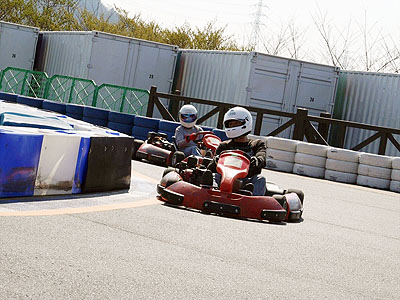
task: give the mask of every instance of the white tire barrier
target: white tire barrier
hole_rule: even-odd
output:
[[[295,163],[298,164],[305,165],[322,168],[325,168],[326,161],[326,157],[317,156],[309,154],[300,153],[296,153],[295,156]]]
[[[325,169],[323,168],[312,166],[304,165],[295,163],[293,169],[293,171],[295,174],[307,176],[317,178],[324,178],[325,173]]]
[[[396,169],[393,169],[391,175],[391,179],[394,181],[400,181],[400,170]]]
[[[330,146],[321,145],[317,144],[313,144],[304,142],[299,142],[297,145],[296,152],[298,153],[302,153],[317,156],[325,157],[327,156],[327,152],[330,148]]]
[[[386,179],[391,179],[391,169],[362,164],[359,164],[358,169],[358,174],[361,175],[377,178]]]
[[[324,178],[331,181],[346,183],[356,183],[357,179],[357,174],[341,172],[342,171],[337,171],[326,169],[325,172],[325,176]]]
[[[392,159],[392,169],[400,169],[400,157],[396,157]]]
[[[267,137],[263,136],[259,136],[251,134],[249,134],[248,137],[252,139],[260,139],[265,143],[267,143]]]
[[[362,175],[358,175],[357,180],[357,185],[360,185],[374,188],[383,189],[388,189],[390,185],[390,180],[372,177]]]
[[[358,161],[357,163],[353,162],[339,160],[328,158],[326,161],[325,169],[329,170],[346,173],[357,174],[358,172]]]
[[[400,193],[400,181],[392,180],[390,183],[390,190],[395,192]]]
[[[276,160],[268,158],[266,160],[266,168],[268,169],[286,172],[288,173],[292,173],[293,171],[293,169],[294,163],[277,160]]]
[[[384,156],[375,154],[366,153],[362,153],[360,154],[359,163],[361,164],[386,168],[392,168],[392,163],[393,157]]]
[[[357,163],[358,165],[360,155],[361,153],[356,151],[344,149],[336,148],[330,148],[327,152],[327,158],[342,161]]]
[[[267,148],[271,148],[279,150],[282,150],[290,152],[296,152],[297,145],[299,142],[299,141],[287,139],[276,137],[267,137]]]
[[[266,153],[266,158],[269,159],[277,160],[286,162],[290,162],[293,163],[295,158],[295,152],[291,152],[282,150],[279,150],[271,148],[267,148]]]
[[[400,157],[391,157],[367,153],[362,153],[351,150],[336,148],[328,146],[290,140],[276,137],[267,137],[266,168],[273,170],[283,171],[316,178],[324,178],[328,180],[345,183],[355,183],[359,185],[364,186],[381,189],[390,189],[391,191],[400,192]]]

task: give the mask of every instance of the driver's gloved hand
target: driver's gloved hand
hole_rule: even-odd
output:
[[[257,157],[253,156],[250,159],[250,168],[255,168],[256,170],[259,166],[259,161]]]

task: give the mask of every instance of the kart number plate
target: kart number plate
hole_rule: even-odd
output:
[[[241,159],[237,157],[233,156],[227,156],[229,157],[225,157],[224,164],[225,166],[229,166],[237,168],[241,169],[240,168],[242,167],[242,163],[243,163]]]
[[[225,204],[217,202],[211,201],[206,201],[208,202],[204,202],[203,205],[204,210],[212,211],[214,212],[230,214],[235,215],[239,215],[240,213],[240,207],[233,205]]]

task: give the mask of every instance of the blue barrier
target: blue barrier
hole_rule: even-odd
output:
[[[132,115],[124,113],[110,111],[108,116],[108,120],[109,122],[125,124],[133,126],[134,123],[135,115]]]
[[[64,103],[57,102],[48,100],[44,100],[42,104],[42,109],[44,109],[55,112],[65,115],[67,105]]]
[[[146,127],[145,128],[151,129],[154,131],[158,131],[159,127],[160,120],[158,119],[154,119],[146,117],[141,116],[137,116],[135,117],[134,126]]]
[[[78,115],[82,115],[83,117],[84,107],[84,106],[76,104],[67,104],[66,109],[67,116],[69,112],[70,113]]]
[[[7,151],[0,151],[0,198],[10,197],[31,196],[34,194],[34,189],[37,171],[43,138],[43,135],[30,133],[20,133],[12,130],[0,129],[0,149],[4,149]]]
[[[41,108],[44,100],[42,99],[25,96],[18,95],[17,102],[17,103],[22,104],[23,104],[34,107],[39,108]]]
[[[228,139],[224,130],[218,129],[212,129],[212,132],[217,136],[223,141],[227,140]]]
[[[83,112],[83,116],[88,118],[105,120],[108,121],[108,116],[110,111],[104,109],[86,106],[84,106]]]
[[[136,139],[145,140],[147,139],[148,132],[154,131],[156,132],[158,131],[150,128],[149,128],[138,126],[133,126],[132,130],[132,134],[130,134],[136,138]]]
[[[127,134],[127,135],[131,135],[132,134],[132,130],[133,126],[131,125],[121,123],[113,122],[108,122],[107,127],[116,131]]]
[[[176,128],[181,125],[179,124],[181,123],[169,121],[164,120],[160,120],[159,125],[159,130],[173,132],[175,132]]]
[[[82,188],[85,182],[87,172],[88,164],[88,158],[90,147],[90,137],[84,137],[84,135],[81,139],[79,152],[76,165],[76,169],[73,184],[72,190],[72,194],[77,194],[82,192]]]
[[[17,102],[18,95],[16,94],[8,93],[4,92],[0,92],[0,100],[2,100],[12,102]]]
[[[83,116],[82,120],[91,124],[101,126],[106,127],[108,122],[106,121],[108,120],[94,118]]]

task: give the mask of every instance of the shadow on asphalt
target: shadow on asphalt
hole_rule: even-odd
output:
[[[238,217],[231,216],[220,214],[212,213],[204,211],[201,211],[184,207],[180,206],[176,206],[172,204],[164,202],[162,205],[171,208],[175,209],[184,210],[191,213],[199,213],[204,215],[208,215],[216,217],[220,217],[237,220],[247,222],[252,222],[262,224],[285,226],[289,223],[301,223],[305,220],[301,217],[300,220],[295,222],[281,222],[265,221],[253,219],[238,218]]]

